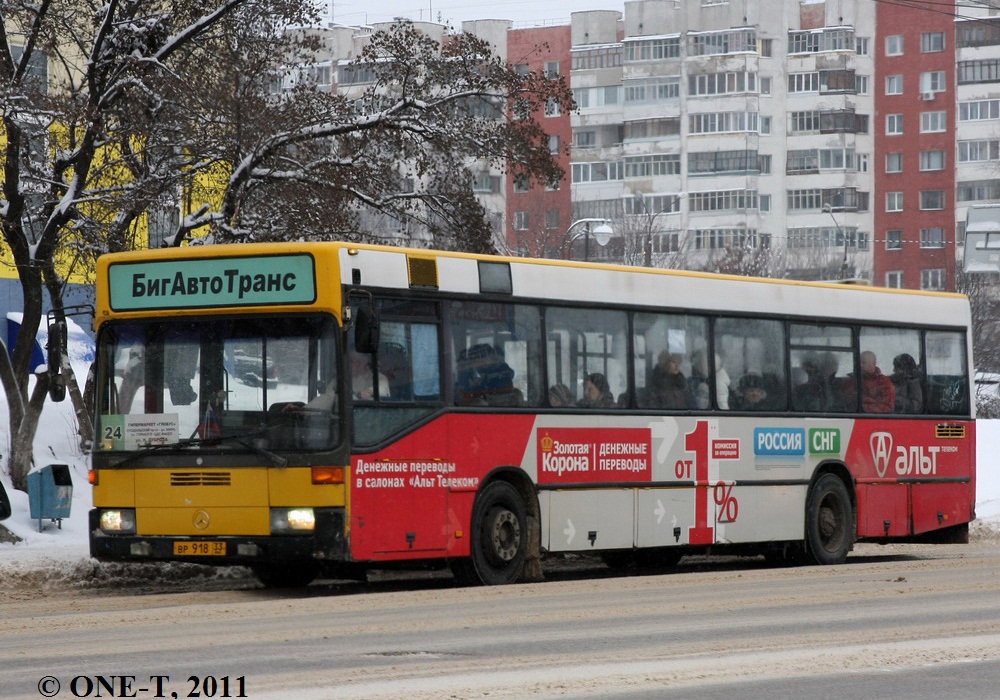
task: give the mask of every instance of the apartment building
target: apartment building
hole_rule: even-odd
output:
[[[1000,9],[969,6],[956,15],[943,8],[853,0],[638,0],[625,3],[625,10],[573,12],[570,25],[513,29],[508,21],[466,22],[461,29],[487,37],[518,68],[568,76],[579,109],[571,115],[550,110],[538,115],[567,173],[564,183],[525,183],[499,171],[483,172],[476,186],[493,218],[500,250],[518,255],[604,259],[664,267],[729,270],[807,279],[861,278],[882,286],[953,290],[968,206],[1000,201]],[[593,234],[598,222],[613,230],[610,242]],[[428,32],[445,31],[428,23]]]
[[[802,278],[869,277],[872,269],[873,56],[874,3],[850,0],[838,3],[766,2],[674,2],[670,0],[644,0],[626,3],[620,44],[609,43],[605,13],[574,13],[572,85],[581,111],[573,120],[572,187],[575,218],[606,218],[623,234],[626,260],[664,267],[713,268],[737,253],[745,270]]]
[[[1000,203],[1000,8],[987,5],[967,6],[963,4],[946,38],[955,44],[945,53],[955,62],[954,101],[955,142],[952,146],[954,156],[955,190],[956,237],[960,261],[964,256],[964,233],[969,206]],[[994,260],[995,252],[986,251],[985,260]]]

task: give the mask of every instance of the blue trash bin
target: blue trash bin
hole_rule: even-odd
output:
[[[43,520],[47,519],[58,524],[61,530],[61,520],[70,516],[73,487],[69,467],[64,464],[52,464],[34,470],[27,475],[30,517],[38,520],[39,533],[43,528]]]

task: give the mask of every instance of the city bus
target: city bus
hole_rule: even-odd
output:
[[[975,437],[969,304],[961,295],[364,245],[330,242],[190,246],[107,255],[98,261],[96,290],[95,443],[91,463],[90,554],[100,561],[175,561],[248,566],[266,586],[305,585],[317,577],[363,577],[367,570],[400,566],[450,568],[459,582],[491,585],[543,578],[545,561],[563,553],[592,553],[612,566],[673,565],[686,554],[727,552],[765,557],[777,563],[842,564],[856,542],[963,542],[975,513]]]

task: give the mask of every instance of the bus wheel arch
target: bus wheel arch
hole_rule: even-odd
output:
[[[805,514],[805,545],[809,557],[821,565],[839,564],[844,562],[856,539],[857,511],[856,497],[851,476],[843,464],[828,464],[820,468],[813,477],[807,492]]]
[[[500,468],[491,473],[482,483],[474,500],[470,525],[470,557],[452,562],[452,568],[458,582],[491,585],[499,585],[541,578],[540,555],[540,510],[533,486],[522,470],[514,468]]]

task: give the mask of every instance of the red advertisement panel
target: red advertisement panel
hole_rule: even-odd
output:
[[[652,481],[651,445],[651,431],[647,428],[544,428],[537,432],[538,483],[543,484]]]

